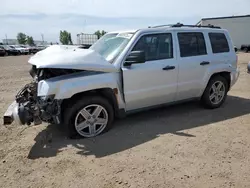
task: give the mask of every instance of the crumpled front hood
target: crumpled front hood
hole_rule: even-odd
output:
[[[50,68],[69,69],[88,70],[92,71],[113,72],[118,72],[118,69],[107,61],[100,55],[94,51],[90,49],[81,49],[76,46],[51,45],[53,46],[48,47],[45,49],[36,53],[35,55],[30,58],[28,62],[33,65],[36,65],[37,68]]]

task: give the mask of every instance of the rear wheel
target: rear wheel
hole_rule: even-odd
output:
[[[114,117],[114,111],[112,105],[104,98],[98,96],[95,96],[91,97],[87,97],[83,99],[78,101],[74,104],[72,106],[70,109],[65,111],[65,124],[67,127],[68,135],[72,138],[77,137],[75,136],[86,137],[94,137],[107,131],[112,127],[112,125]]]
[[[248,48],[247,47],[242,50],[246,53],[248,52]]]
[[[221,76],[216,76],[212,78],[211,78],[205,90],[201,99],[202,104],[207,108],[213,109],[216,108],[220,107],[224,102],[226,100],[228,89],[228,84],[225,78]]]
[[[8,56],[9,55],[8,52],[5,52],[5,56]]]

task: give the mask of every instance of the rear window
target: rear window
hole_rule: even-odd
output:
[[[228,52],[230,51],[229,47],[228,42],[225,35],[223,34],[225,33],[209,33],[209,36],[212,48],[213,53],[221,53]]]
[[[185,57],[194,56],[203,55],[207,54],[206,46],[204,38],[203,33],[197,32],[180,32],[182,33],[178,33],[178,37],[180,50],[180,55],[181,57]]]

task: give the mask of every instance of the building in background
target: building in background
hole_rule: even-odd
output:
[[[98,40],[98,36],[94,34],[79,33],[81,34],[77,34],[77,45],[81,45],[86,47],[87,48],[88,48]]]
[[[50,44],[46,41],[42,41],[34,40],[35,45],[47,45]]]
[[[3,44],[15,45],[19,43],[18,42],[17,39],[3,39],[2,42],[3,40]]]
[[[19,44],[17,40],[18,39],[2,39],[3,42],[1,43],[11,45],[15,45]],[[46,41],[42,41],[34,40],[35,45],[48,45],[48,42]]]
[[[200,20],[197,24],[198,25],[205,26],[210,24],[215,26],[219,26],[224,29],[227,29],[229,32],[232,38],[234,44],[239,50],[242,44],[250,44],[250,15],[243,15],[241,16],[236,16],[224,17],[204,18]]]

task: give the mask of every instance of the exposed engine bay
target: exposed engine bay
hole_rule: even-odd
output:
[[[43,80],[59,76],[75,73],[79,72],[83,72],[84,70],[69,69],[65,69],[49,68],[37,69],[35,65],[32,65],[32,67],[29,72],[30,72],[30,75],[34,78],[32,79],[37,79],[37,81]]]
[[[30,71],[29,71],[31,76],[33,77],[33,81],[22,88],[17,94],[15,99],[18,104],[18,114],[21,124],[25,124],[30,125],[32,122],[35,125],[41,124],[42,121],[55,124],[59,124],[61,122],[60,118],[61,108],[61,100],[55,100],[54,95],[46,96],[37,96],[37,86],[39,81],[42,80],[78,72],[83,70],[61,69],[37,69],[33,65]]]

